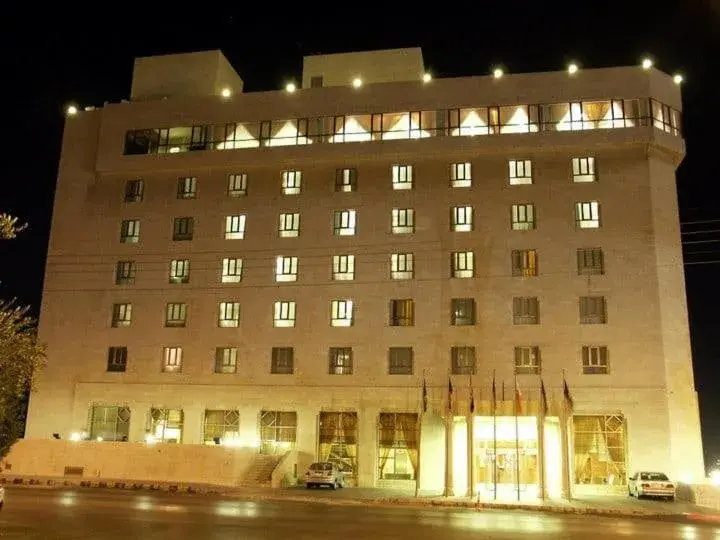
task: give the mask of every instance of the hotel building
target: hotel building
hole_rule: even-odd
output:
[[[243,93],[243,81],[219,50],[136,59],[130,100],[77,111],[66,119],[40,321],[40,337],[48,346],[48,362],[31,397],[26,439],[85,438],[84,449],[106,445],[175,445],[182,448],[251,449],[256,455],[293,456],[299,476],[312,460],[336,460],[356,486],[418,486],[423,490],[497,497],[624,491],[633,469],[663,470],[677,480],[701,479],[704,469],[690,348],[675,178],[683,154],[680,89],[666,73],[638,66],[435,79],[425,72],[420,48],[305,57],[301,82],[278,91]]]

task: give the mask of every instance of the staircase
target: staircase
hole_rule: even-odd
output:
[[[244,477],[240,482],[240,487],[271,487],[271,475],[279,463],[283,456],[270,454],[256,454],[252,463]]]

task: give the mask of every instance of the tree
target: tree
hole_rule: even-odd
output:
[[[21,436],[23,431],[27,397],[35,373],[43,365],[45,357],[45,348],[37,342],[36,321],[28,315],[30,307],[20,306],[14,301],[9,302],[0,300],[0,459],[5,456],[14,442]],[[0,239],[5,240],[14,238],[25,226],[18,226],[16,218],[0,213]]]

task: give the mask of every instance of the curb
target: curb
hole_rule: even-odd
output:
[[[156,483],[125,481],[80,480],[74,481],[63,479],[43,479],[16,477],[11,479],[7,477],[0,477],[0,486],[8,486],[28,488],[51,489],[70,487],[89,488],[148,491],[162,491],[172,493],[203,494],[214,495],[227,494],[232,488],[223,489],[217,486],[200,486],[188,484],[178,484]]]

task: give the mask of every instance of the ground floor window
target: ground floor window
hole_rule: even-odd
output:
[[[235,410],[205,410],[203,437],[204,444],[227,444],[231,445],[238,442],[239,438],[239,412]]]
[[[90,410],[90,440],[115,441],[127,441],[129,437],[129,426],[131,413],[129,407],[115,406],[93,406]]]
[[[357,477],[357,455],[358,425],[357,412],[320,412],[319,439],[319,460],[335,462],[348,477]]]
[[[260,428],[261,452],[266,454],[283,453],[295,446],[297,435],[297,416],[296,412],[275,411],[261,411]]]
[[[625,418],[621,415],[581,415],[573,417],[573,437],[574,477],[575,484],[590,484],[621,485],[626,483],[626,425]]]
[[[386,480],[414,480],[418,464],[418,415],[414,413],[380,413],[378,427],[378,458],[379,478]]]
[[[181,409],[152,408],[149,415],[148,430],[148,439],[158,442],[171,443],[182,443],[182,438],[184,415]]]

